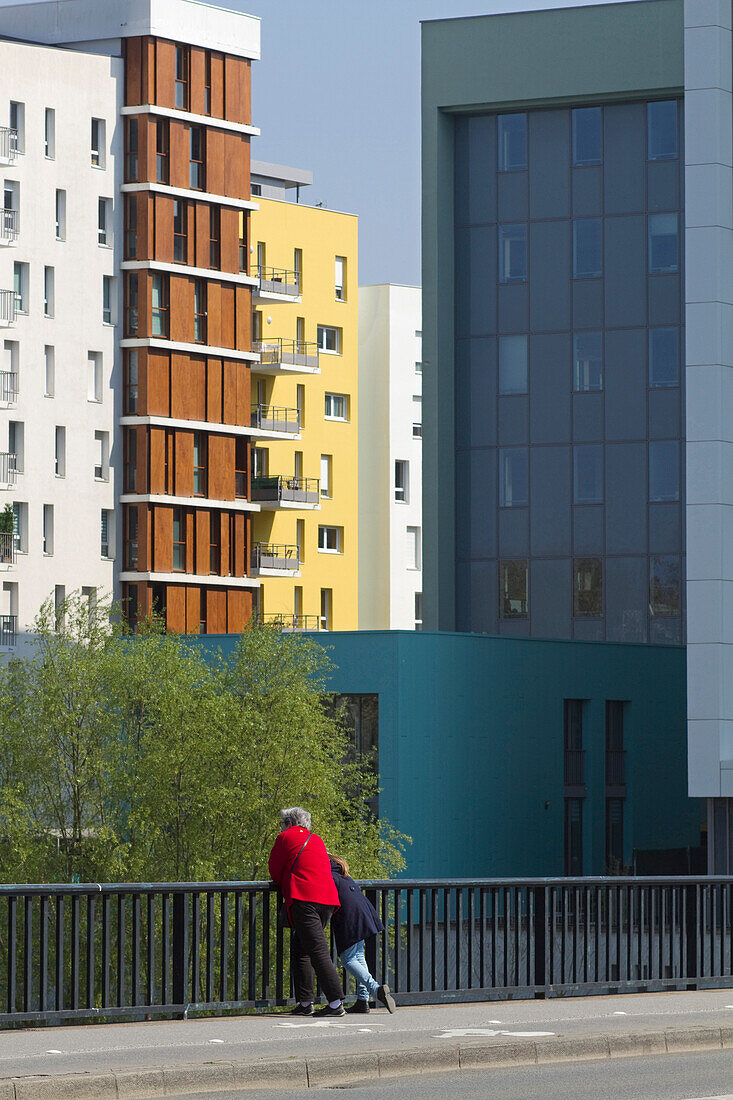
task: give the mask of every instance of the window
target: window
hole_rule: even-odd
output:
[[[332,589],[325,589],[321,588],[320,629],[328,631],[332,629],[332,606],[333,602]]]
[[[107,198],[100,197],[98,201],[98,244],[105,246],[111,246],[112,231],[112,200]]]
[[[400,502],[409,503],[409,462],[404,460],[395,460],[394,473],[394,498],[396,502]]]
[[[19,212],[20,202],[19,203],[20,189],[19,181],[7,180],[7,178],[4,182],[2,207],[6,211],[10,211]]]
[[[252,447],[252,478],[264,477],[268,476],[269,456],[268,448],[256,447]],[[243,496],[247,494],[243,492],[236,495]],[[246,470],[246,466],[242,465],[241,470]]]
[[[321,497],[328,498],[332,497],[333,493],[332,476],[333,461],[331,456],[322,454],[320,464],[320,491]]]
[[[44,151],[46,159],[55,159],[55,110],[51,108],[46,108],[44,118]]]
[[[196,432],[193,437],[193,461],[194,465],[193,476],[193,487],[194,495],[203,496],[205,497],[207,492],[207,444],[206,437],[201,433]]]
[[[582,332],[574,334],[573,342],[573,391],[580,392],[598,391],[602,389],[603,341],[602,332]]]
[[[139,162],[138,158],[139,146],[139,122],[137,118],[127,118],[125,126],[125,179],[128,181],[137,181],[139,172]]]
[[[8,450],[10,454],[14,455],[14,468],[18,474],[24,472],[24,422],[10,421],[8,427]]]
[[[205,138],[204,131],[201,127],[191,126],[190,131],[190,163],[189,182],[192,189],[205,190]]]
[[[423,621],[422,592],[416,592],[414,598],[414,617],[415,621],[414,626],[415,630],[423,630]]]
[[[239,247],[239,268],[240,272],[247,272],[248,268],[248,256],[246,235],[246,224],[243,216],[240,212]]]
[[[124,414],[135,414],[138,409],[138,351],[134,349],[129,349],[124,351],[124,378],[123,385],[124,389],[123,404]]]
[[[677,104],[676,100],[651,102],[647,104],[647,155],[650,160],[670,159],[678,156],[677,115]]]
[[[219,206],[211,205],[209,212],[209,264],[212,269],[219,269],[221,266],[221,212]]]
[[[625,782],[624,738],[624,718],[625,702],[618,700],[606,700],[605,731],[606,764],[605,777],[607,786],[622,786]]]
[[[55,309],[55,269],[47,265],[44,269],[44,317],[53,318]]]
[[[152,273],[152,336],[167,337],[168,333],[168,293],[169,281],[168,276],[158,273]]]
[[[679,497],[679,443],[674,440],[649,442],[649,501],[677,501]]]
[[[44,349],[45,371],[44,397],[53,397],[55,392],[55,347],[46,345]]]
[[[527,115],[523,114],[514,114],[500,115],[498,119],[498,167],[501,172],[527,169]]]
[[[574,580],[573,603],[573,616],[577,618],[600,618],[603,614],[602,563],[600,558],[582,558],[574,560],[573,569]]]
[[[169,180],[169,137],[170,133],[169,124],[169,120],[160,118],[156,122],[156,178],[157,182],[167,184]]]
[[[91,164],[96,167],[105,168],[105,162],[106,125],[104,120],[96,118],[92,118],[91,123]]]
[[[139,324],[139,311],[138,304],[139,282],[139,276],[137,272],[127,272],[125,275],[125,336],[134,336],[138,334]]]
[[[62,241],[66,239],[66,190],[56,189],[55,196],[55,233],[56,239]]]
[[[318,531],[318,545],[319,551],[333,553],[342,553],[343,532],[343,528],[320,525]]]
[[[66,473],[66,429],[62,426],[55,426],[55,433],[54,441],[55,453],[55,474],[59,477],[65,477]]]
[[[10,101],[9,123],[10,129],[16,131],[16,144],[17,152],[21,154],[25,152],[25,104],[17,101]]]
[[[500,449],[499,453],[500,471],[500,507],[520,507],[528,505],[528,453],[526,447]]]
[[[54,506],[51,504],[43,504],[43,540],[42,544],[43,550],[43,554],[49,556],[54,554]]]
[[[188,46],[176,45],[175,50],[175,108],[182,110],[189,110],[189,83],[190,61],[190,50]]]
[[[616,797],[606,798],[606,875],[615,875],[624,873],[623,846],[623,837],[624,799]]]
[[[319,350],[325,352],[341,354],[341,329],[333,327],[317,325],[317,341]]]
[[[527,278],[527,224],[510,224],[500,226],[498,238],[499,256],[499,283],[524,282]]]
[[[294,281],[299,293],[302,294],[303,284],[303,253],[301,248],[294,248],[294,260],[293,264],[294,276]]]
[[[677,386],[679,382],[679,330],[675,327],[654,327],[649,330],[649,386],[654,387],[662,387]]]
[[[262,188],[261,184],[252,182],[251,185],[251,197],[257,197],[261,196],[262,192]]]
[[[335,256],[335,299],[343,302],[346,298],[346,284],[345,280],[346,274],[346,261],[345,257]]]
[[[296,400],[297,422],[299,431],[305,427],[305,415],[306,393],[306,389],[304,385],[298,384],[296,387]]]
[[[94,475],[95,479],[105,481],[109,480],[109,432],[105,431],[95,431],[94,435],[95,445],[95,456]]]
[[[603,445],[590,444],[573,446],[573,468],[574,504],[597,504],[603,502]]]
[[[573,166],[599,165],[602,161],[602,115],[600,107],[573,109],[572,114],[572,134]]]
[[[421,570],[421,528],[416,526],[408,526],[406,529],[407,568],[411,570]]]
[[[101,511],[100,536],[100,544],[101,557],[106,559],[114,557],[111,538],[111,532],[113,523],[111,510],[103,509]]]
[[[27,502],[16,502],[13,502],[13,539],[16,552],[21,553],[28,553],[28,506]]]
[[[565,876],[570,877],[582,877],[583,859],[583,800],[579,798],[565,798],[565,847]]]
[[[526,560],[505,560],[499,562],[499,613],[501,619],[523,619],[528,617],[528,568]]]
[[[600,277],[602,273],[602,224],[600,219],[582,219],[573,221],[573,278],[580,278]]]
[[[185,514],[181,508],[173,508],[173,563],[172,567],[174,571],[185,571],[186,547]]]
[[[680,557],[672,555],[660,555],[650,557],[650,615],[655,616],[679,617],[681,613],[681,590]]]
[[[217,512],[211,512],[209,524],[209,573],[213,575],[220,575],[221,563],[221,514]],[[201,616],[204,620],[206,616]]]
[[[136,475],[137,461],[137,433],[135,429],[129,429],[124,432],[125,459],[123,485],[125,492],[135,492],[137,485]]]
[[[113,299],[113,277],[104,275],[103,280],[103,324],[114,324]]]
[[[15,261],[14,264],[14,290],[15,308],[16,312],[27,314],[29,311],[29,264]]]
[[[88,401],[101,402],[103,398],[102,392],[103,386],[102,374],[103,366],[103,360],[102,353],[93,351],[88,353]]]
[[[124,520],[125,524],[123,556],[124,564],[124,568],[130,570],[136,570],[138,565],[138,506],[128,507],[124,509]]]
[[[423,374],[423,361],[415,361],[415,374]]]
[[[64,585],[56,585],[54,589],[54,601],[56,624],[56,630],[59,631],[64,628],[66,619],[66,590]]]
[[[133,194],[125,195],[125,259],[134,259],[137,255],[137,195]]]
[[[523,394],[527,392],[527,336],[523,335],[499,336],[498,351],[499,375],[499,394]]]
[[[414,438],[422,438],[422,396],[413,395],[412,399],[413,413],[412,434]]]
[[[188,215],[188,203],[184,200],[174,199],[173,206],[173,257],[175,262],[185,263],[187,259],[188,248],[187,243]]]
[[[205,53],[204,92],[204,113],[208,115],[212,114],[212,76],[211,51],[207,50]]]
[[[207,289],[206,282],[202,279],[196,279],[194,282],[194,342],[206,343],[207,337]]]
[[[648,215],[648,254],[649,274],[658,274],[673,273],[678,271],[678,215],[674,213]]]

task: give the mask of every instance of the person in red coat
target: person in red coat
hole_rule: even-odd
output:
[[[269,857],[269,873],[283,895],[289,922],[293,931],[291,942],[291,958],[297,1003],[293,1015],[341,1016],[345,1014],[343,1003],[343,989],[325,938],[324,930],[339,902],[338,892],[331,873],[330,859],[323,840],[311,830],[311,814],[298,806],[281,810],[281,831],[274,844]],[[329,1003],[314,1014],[314,971]]]

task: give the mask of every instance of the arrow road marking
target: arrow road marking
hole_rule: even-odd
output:
[[[449,1029],[432,1037],[439,1038],[482,1037],[488,1037],[503,1036],[529,1038],[553,1036],[555,1033],[542,1031],[524,1032],[501,1030],[494,1030],[486,1028],[457,1028],[455,1029]]]

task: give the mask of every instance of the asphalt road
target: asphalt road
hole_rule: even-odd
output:
[[[534,1066],[401,1078],[364,1085],[349,1085],[338,1088],[266,1092],[267,1100],[304,1100],[308,1097],[344,1091],[355,1100],[469,1100],[613,1100],[733,1100],[733,1050],[651,1058],[632,1058],[615,1061],[564,1063],[549,1066]],[[252,1100],[253,1092],[217,1093],[200,1093],[195,1100]]]

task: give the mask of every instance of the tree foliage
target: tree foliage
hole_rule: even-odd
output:
[[[45,603],[35,624],[35,652],[0,667],[0,880],[5,881],[211,881],[267,878],[267,854],[278,830],[278,810],[283,806],[301,804],[312,811],[314,827],[332,849],[347,858],[356,874],[367,877],[389,874],[403,867],[405,838],[371,815],[367,805],[378,783],[369,761],[353,760],[348,729],[327,704],[326,685],[331,664],[322,647],[308,638],[257,625],[242,634],[231,656],[207,654],[185,637],[166,633],[154,619],[132,637],[112,621],[109,604],[92,605],[74,593],[59,610]]]

